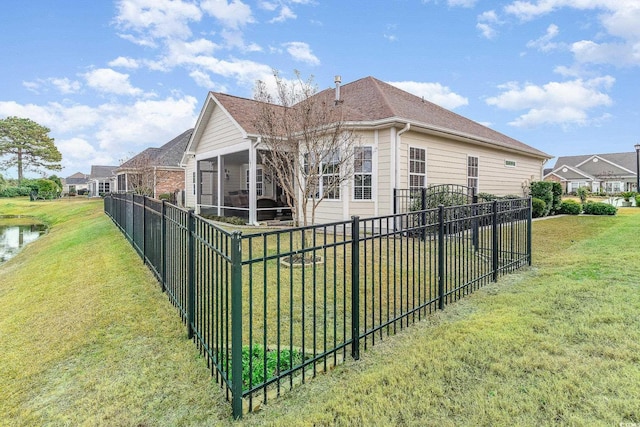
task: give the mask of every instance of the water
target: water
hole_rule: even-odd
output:
[[[46,227],[41,224],[19,225],[4,225],[0,217],[0,265],[16,255],[23,247],[37,239],[46,232]]]

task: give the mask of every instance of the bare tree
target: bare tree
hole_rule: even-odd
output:
[[[148,149],[139,154],[122,163],[118,170],[125,173],[127,186],[126,191],[131,191],[135,194],[145,195],[151,197],[154,195],[154,180],[155,176],[154,163],[155,158],[153,149]]]
[[[294,220],[302,220],[303,225],[314,224],[317,207],[326,199],[339,199],[347,196],[342,194],[345,183],[353,178],[355,154],[360,142],[358,136],[345,124],[341,102],[333,97],[331,90],[318,93],[312,76],[304,81],[296,70],[294,80],[286,81],[275,71],[276,94],[272,95],[264,81],[257,81],[254,91],[254,99],[262,103],[255,121],[255,126],[260,137],[260,148],[266,151],[262,157],[263,163],[282,189],[286,198],[286,203],[292,210]]]

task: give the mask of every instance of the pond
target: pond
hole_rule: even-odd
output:
[[[35,223],[35,220],[24,217],[12,217],[0,216],[0,265],[16,255],[23,247],[37,239],[47,231],[46,226],[39,223]]]

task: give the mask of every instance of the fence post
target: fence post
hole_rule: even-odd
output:
[[[531,266],[532,264],[532,199],[530,196],[528,199],[528,207],[527,230],[527,249],[528,265]]]
[[[234,231],[231,236],[231,372],[231,385],[233,417],[237,419],[241,418],[243,410],[242,397],[242,373],[243,369],[242,358],[242,253],[242,241],[240,231]]]
[[[351,315],[352,321],[352,359],[359,360],[359,341],[360,337],[359,332],[359,289],[360,277],[359,272],[360,264],[359,247],[360,243],[359,234],[359,216],[352,216],[352,254],[351,277],[352,281],[351,285],[352,299]]]
[[[166,223],[165,219],[166,211],[166,201],[162,199],[161,214],[161,276],[161,287],[163,294],[166,290],[166,243]]]
[[[192,339],[194,335],[195,313],[195,240],[194,238],[195,220],[194,210],[189,210],[188,213],[187,227],[188,233],[188,249],[187,253],[188,261],[188,267],[187,314],[188,338]]]
[[[492,220],[492,260],[493,276],[493,280],[495,283],[498,279],[499,242],[498,239],[498,203],[495,199],[492,205],[493,209]]]
[[[479,220],[478,215],[479,211],[478,206],[478,197],[475,192],[475,188],[472,188],[472,244],[476,253],[479,249]]]
[[[443,311],[444,307],[445,279],[445,258],[444,253],[445,249],[444,234],[444,230],[445,226],[444,222],[444,205],[440,204],[438,207],[438,220],[439,224],[438,237],[438,308]]]
[[[146,264],[147,255],[146,252],[146,223],[147,219],[146,210],[146,196],[142,196],[142,209],[143,213],[142,218],[142,246],[141,250],[142,254],[142,258],[143,264]]]

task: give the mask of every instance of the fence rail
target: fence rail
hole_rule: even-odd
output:
[[[313,376],[339,363],[346,357],[360,358],[360,350],[376,343],[505,274],[531,263],[531,199],[517,199],[434,208],[366,219],[359,218],[328,224],[243,235],[239,232],[229,232],[187,210],[142,196],[113,194],[105,197],[105,210],[149,267],[186,324],[189,338],[194,339],[218,383],[232,403],[233,415],[237,417]]]

